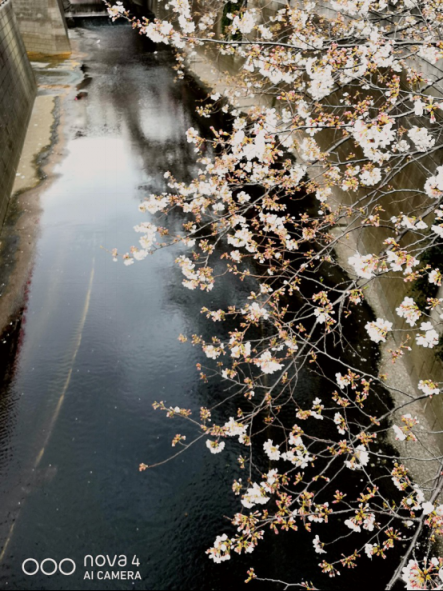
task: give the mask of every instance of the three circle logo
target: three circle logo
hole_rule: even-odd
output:
[[[76,569],[76,564],[71,558],[63,558],[59,563],[51,558],[47,558],[39,562],[35,559],[29,558],[22,562],[22,570],[26,575],[33,576],[40,572],[47,576],[51,576],[59,572],[60,574],[68,576],[73,574]]]

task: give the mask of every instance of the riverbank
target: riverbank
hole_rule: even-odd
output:
[[[65,126],[66,106],[75,96],[77,84],[84,78],[80,66],[81,55],[76,53],[69,59],[37,57],[31,63],[38,82],[38,90],[28,127],[4,223],[0,235],[0,326],[1,342],[7,344],[11,327],[15,325],[21,313],[26,296],[26,287],[31,275],[39,229],[39,221],[41,213],[40,196],[50,185],[56,176],[56,167],[63,157],[66,143]]]

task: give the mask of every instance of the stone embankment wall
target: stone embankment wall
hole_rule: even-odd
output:
[[[0,6],[0,228],[4,220],[18,165],[36,93],[36,85],[34,77],[19,30],[13,7],[13,0],[5,0]]]
[[[64,6],[62,0],[13,0],[14,7],[20,29],[27,52],[48,55],[70,54],[71,50],[64,11]]]

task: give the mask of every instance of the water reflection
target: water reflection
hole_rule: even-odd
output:
[[[72,103],[68,117],[69,138],[66,157],[57,170],[58,178],[42,197],[41,231],[25,315],[26,325],[13,379],[2,388],[0,409],[6,400],[9,411],[0,415],[4,435],[0,443],[0,501],[2,508],[1,541],[9,540],[0,567],[0,586],[9,589],[223,589],[241,585],[247,568],[255,565],[263,576],[284,577],[289,580],[316,579],[318,560],[306,535],[281,534],[270,543],[246,558],[235,558],[230,564],[214,565],[203,553],[229,524],[222,515],[232,515],[239,507],[230,490],[239,450],[233,442],[221,456],[211,456],[201,443],[173,463],[139,475],[137,464],[165,459],[176,431],[192,437],[186,425],[170,422],[151,410],[152,401],[162,399],[173,405],[196,408],[224,395],[220,383],[201,384],[194,364],[202,360],[198,350],[179,344],[177,335],[203,332],[208,339],[216,328],[201,317],[201,306],[220,308],[244,299],[249,287],[228,274],[219,288],[209,295],[187,292],[181,285],[180,272],[173,263],[178,249],[166,250],[133,267],[118,266],[100,246],[124,250],[137,239],[132,229],[141,219],[136,204],[146,193],[165,190],[164,171],[170,169],[177,178],[188,181],[195,167],[193,148],[186,142],[185,129],[202,125],[193,115],[198,94],[184,83],[175,84],[170,52],[143,44],[129,26],[78,28],[79,48],[88,56],[85,65],[91,80],[85,97]],[[83,557],[87,554],[138,555],[143,581],[84,581]],[[27,557],[60,559],[70,556],[79,566],[71,577],[25,576],[20,565]],[[300,376],[299,395],[303,398],[322,388],[318,378],[305,373]],[[333,580],[328,588],[344,587]]]

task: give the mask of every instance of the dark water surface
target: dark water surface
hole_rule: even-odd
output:
[[[128,26],[106,26],[77,29],[90,78],[85,99],[71,102],[67,119],[70,137],[65,158],[57,168],[57,179],[42,196],[41,230],[12,377],[0,395],[0,542],[4,549],[0,567],[1,589],[231,589],[243,584],[248,566],[254,566],[259,574],[295,581],[317,579],[320,557],[312,552],[311,536],[266,533],[269,543],[246,558],[236,556],[228,563],[214,565],[204,554],[228,523],[224,517],[240,509],[239,499],[230,491],[239,451],[231,441],[222,454],[213,457],[201,442],[170,464],[140,474],[137,465],[165,459],[171,450],[170,443],[176,432],[192,435],[186,424],[169,420],[151,408],[154,400],[165,400],[168,405],[198,409],[223,395],[221,385],[200,383],[194,363],[202,360],[198,350],[178,342],[178,334],[202,333],[208,339],[218,328],[200,315],[201,306],[217,308],[243,301],[249,290],[229,274],[210,295],[186,290],[181,284],[182,276],[174,261],[180,250],[165,250],[130,268],[115,262],[100,246],[125,251],[138,240],[132,226],[150,218],[139,213],[137,206],[146,193],[166,190],[163,174],[168,168],[180,179],[188,181],[195,165],[193,147],[186,142],[185,129],[201,125],[193,115],[196,92],[188,83],[174,83],[171,53],[145,45]],[[138,556],[141,582],[84,580],[84,556],[107,555]],[[73,576],[24,575],[20,565],[28,557],[39,560],[71,558],[78,564]],[[299,382],[300,396],[323,389],[318,377],[302,375]],[[327,580],[327,588],[339,587],[339,581]],[[182,219],[169,222],[179,229]],[[138,570],[132,566],[110,570]]]

